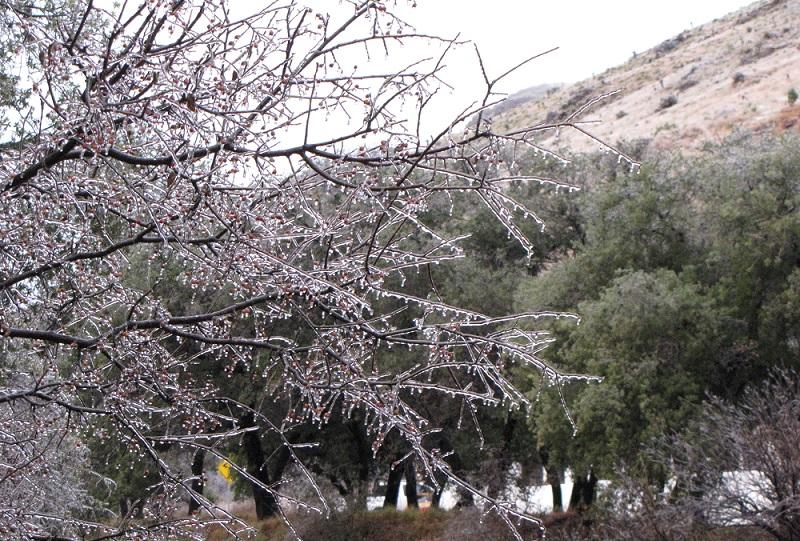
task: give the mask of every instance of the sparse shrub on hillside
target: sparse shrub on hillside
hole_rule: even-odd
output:
[[[676,96],[670,95],[661,99],[657,111],[669,108],[677,104],[678,100]]]
[[[566,117],[587,103],[595,94],[595,89],[588,87],[580,87],[570,95],[566,102],[562,105],[559,114],[561,118]]]
[[[664,55],[672,51],[678,47],[682,42],[686,40],[687,36],[687,32],[681,32],[678,36],[666,40],[660,44],[655,48],[656,56],[659,57]]]
[[[755,47],[748,48],[743,51],[741,56],[740,63],[742,65],[750,64],[762,58],[769,56],[777,50],[775,47],[767,45],[760,41]]]
[[[739,84],[743,82],[746,78],[745,74],[741,72],[738,72],[734,74],[733,78],[733,82],[734,86]]]
[[[798,93],[796,89],[795,88],[791,88],[788,92],[787,94],[787,98],[790,105],[794,105],[798,98]]]

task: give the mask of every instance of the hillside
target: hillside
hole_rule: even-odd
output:
[[[676,36],[618,66],[586,80],[525,100],[518,100],[494,115],[493,123],[504,129],[513,129],[546,121],[551,122],[565,118],[593,98],[615,90],[620,92],[594,106],[581,116],[580,120],[593,122],[586,128],[607,142],[644,138],[652,139],[655,146],[695,148],[705,141],[722,139],[738,128],[760,131],[800,130],[800,100],[791,107],[787,95],[791,87],[800,92],[800,0],[765,0]],[[560,135],[560,142],[577,150],[593,150],[597,145],[566,131]]]

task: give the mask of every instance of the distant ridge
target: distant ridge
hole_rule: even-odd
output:
[[[509,95],[505,100],[485,110],[484,117],[488,119],[494,118],[512,109],[517,108],[534,101],[540,100],[564,86],[563,84],[542,84],[529,87]]]

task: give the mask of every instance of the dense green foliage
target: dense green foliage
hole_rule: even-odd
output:
[[[798,361],[798,266],[800,262],[800,142],[795,138],[760,140],[745,138],[687,157],[651,154],[640,174],[616,174],[596,183],[579,197],[578,214],[585,237],[571,242],[572,256],[522,284],[515,295],[518,309],[544,308],[574,310],[583,317],[582,325],[560,324],[554,329],[559,338],[548,358],[567,370],[603,375],[603,384],[566,386],[543,393],[540,406],[534,412],[539,445],[548,448],[557,461],[580,471],[591,468],[611,479],[620,466],[640,462],[642,447],[658,435],[680,430],[697,412],[707,393],[736,400],[746,383],[760,380],[772,366],[796,366]],[[562,410],[563,395],[575,421],[576,437]]]

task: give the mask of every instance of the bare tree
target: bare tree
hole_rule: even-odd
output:
[[[3,456],[24,448],[27,456],[0,464],[0,477],[43,487],[55,481],[51,469],[38,467],[57,434],[97,438],[134,453],[159,477],[137,517],[97,520],[68,508],[52,513],[16,501],[15,490],[2,490],[0,529],[6,536],[96,539],[131,533],[143,538],[202,537],[202,521],[224,523],[234,532],[236,522],[199,493],[196,476],[180,474],[164,456],[164,448],[175,447],[230,461],[234,470],[280,504],[292,499],[275,483],[227,456],[226,449],[259,430],[273,433],[291,464],[314,489],[317,485],[299,455],[307,444],[288,437],[299,422],[325,423],[334,409],[363,419],[376,451],[390,432],[406,442],[420,470],[485,498],[449,469],[445,454],[430,444],[437,428],[408,402],[412,393],[441,393],[468,412],[483,406],[518,408],[527,403],[505,372],[512,361],[540,371],[551,385],[583,376],[560,373],[537,356],[551,339],[525,322],[572,314],[532,313],[492,317],[402,291],[402,275],[464,256],[456,238],[446,238],[421,217],[430,202],[459,191],[484,204],[527,251],[534,249],[517,224],[537,215],[507,195],[504,187],[509,181],[536,182],[573,189],[554,179],[524,176],[499,158],[503,145],[545,152],[538,141],[558,129],[585,130],[574,115],[562,122],[499,134],[483,121],[481,111],[494,102],[497,79],[485,74],[486,96],[430,137],[419,126],[438,87],[445,54],[458,43],[417,34],[379,1],[348,1],[332,16],[290,2],[268,2],[236,17],[225,0],[152,0],[120,3],[64,0],[0,0],[0,18],[17,35],[17,88],[32,95],[13,115],[18,129],[4,132],[0,152],[0,323],[3,357],[22,359],[22,376],[10,380],[14,368],[4,365],[0,403],[7,413],[28,407],[24,416],[6,415],[1,442]],[[273,384],[251,405],[219,391],[219,374],[256,369]],[[440,51],[434,58],[387,69],[371,59],[396,57],[402,44],[425,39]],[[395,346],[417,351],[414,362],[400,369],[382,364],[382,353]],[[490,497],[487,503],[510,525],[536,519]],[[170,296],[185,288],[214,301],[176,309]],[[287,405],[280,416],[266,416],[259,404],[281,398]],[[328,506],[318,489],[319,500],[294,503],[326,512]],[[184,518],[187,493],[203,512]],[[404,311],[417,314],[413,325],[400,325]]]
[[[747,389],[740,403],[733,404],[717,399],[712,400],[703,412],[701,420],[686,435],[672,439],[657,453],[661,462],[670,465],[675,478],[675,486],[670,503],[684,518],[686,524],[707,528],[726,526],[751,526],[761,529],[780,541],[795,541],[800,539],[800,378],[796,373],[778,371],[766,382]]]
[[[86,488],[94,479],[83,479],[89,475],[88,449],[69,428],[70,419],[63,417],[63,411],[57,404],[17,400],[3,401],[0,405],[0,517],[0,534],[5,538],[35,534],[37,528],[8,529],[8,523],[25,523],[24,514],[96,516],[93,501]],[[19,372],[14,375],[5,374],[8,387],[27,388],[36,385],[30,380],[31,372],[5,358],[4,367],[14,366]]]

